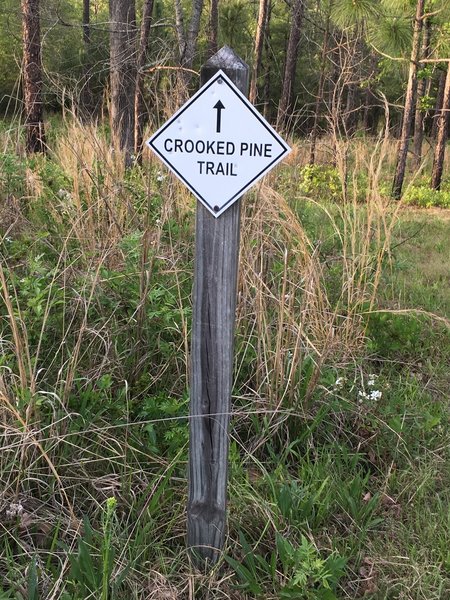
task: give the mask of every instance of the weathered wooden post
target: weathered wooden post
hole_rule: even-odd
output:
[[[229,47],[224,47],[201,68],[201,89],[146,142],[150,147],[172,171],[198,198],[196,222],[196,241],[191,358],[190,448],[189,461],[188,544],[198,563],[216,562],[223,546],[226,524],[226,502],[231,394],[233,371],[233,349],[239,245],[240,197],[291,150],[287,145],[247,100],[249,68]]]
[[[192,372],[191,388],[188,523],[188,544],[199,557],[215,562],[223,545],[225,532],[229,435],[228,435],[231,401],[236,294],[240,230],[241,199],[237,199],[219,218],[215,218],[201,203],[197,203],[195,269],[194,280],[192,342],[191,350]],[[201,68],[201,85],[206,84],[217,71],[222,70],[243,94],[247,95],[250,69],[230,48],[224,47]]]

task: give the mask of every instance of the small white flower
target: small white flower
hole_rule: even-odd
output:
[[[369,374],[369,376],[367,384],[369,387],[373,387],[375,385],[377,376],[376,374]]]
[[[371,400],[377,400],[381,399],[382,395],[382,392],[378,390],[373,390],[370,392],[370,396],[369,396]]]
[[[162,175],[158,175],[156,179],[158,182],[162,182],[163,181],[165,177]]]
[[[18,503],[11,503],[9,507],[10,508],[6,510],[6,517],[11,519],[22,515],[24,508],[20,501],[20,499]]]
[[[67,200],[71,198],[71,193],[67,190],[62,188],[60,189],[59,189],[57,193],[58,197],[62,200]]]
[[[336,379],[334,386],[336,388],[341,388],[343,385],[345,381],[345,378],[341,376]]]

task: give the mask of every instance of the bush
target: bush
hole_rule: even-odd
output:
[[[448,184],[439,191],[432,189],[423,185],[417,186],[410,186],[405,193],[402,200],[407,204],[425,208],[435,207],[446,208],[450,208],[450,186]]]
[[[305,195],[313,196],[317,199],[331,200],[336,201],[342,200],[342,186],[338,171],[335,167],[324,165],[306,165],[301,171],[301,176],[300,191]]]

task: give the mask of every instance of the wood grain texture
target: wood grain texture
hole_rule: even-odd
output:
[[[217,561],[224,542],[226,523],[226,506],[229,436],[228,432],[231,407],[231,393],[233,374],[234,335],[240,224],[240,199],[216,219],[201,203],[197,202],[195,273],[194,277],[192,342],[191,351],[190,435],[188,522],[188,544],[198,565]],[[245,95],[248,90],[248,67],[229,47],[224,47],[203,66],[201,73],[202,86],[221,68]]]

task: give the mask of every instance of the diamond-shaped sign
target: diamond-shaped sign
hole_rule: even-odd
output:
[[[223,72],[219,71],[188,101],[147,141],[148,145],[170,169],[216,217],[220,216],[225,210],[290,152],[290,148]]]

